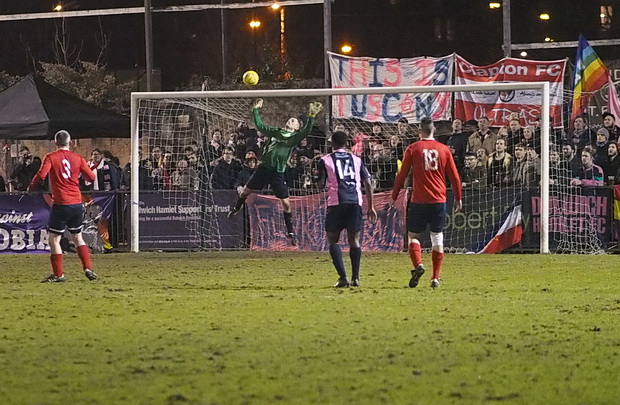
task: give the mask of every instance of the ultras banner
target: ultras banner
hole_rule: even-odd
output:
[[[550,115],[553,122],[553,127],[562,127],[563,80],[566,60],[544,61],[537,61],[512,58],[506,58],[488,66],[480,66],[474,65],[457,55],[455,65],[455,85],[516,82],[541,82],[548,81],[550,85],[551,102]],[[515,90],[513,91],[485,91],[459,92],[455,93],[455,117],[465,120],[477,120],[485,116],[490,119],[491,126],[499,126],[508,125],[510,112],[518,112],[522,125],[534,125],[541,113],[541,92],[532,90]]]
[[[291,197],[294,225],[299,244],[297,247],[291,246],[286,236],[286,228],[283,220],[282,209],[279,199],[272,196],[253,194],[249,197],[246,205],[250,221],[251,250],[286,250],[325,251],[329,248],[325,235],[325,215],[327,207],[327,192],[314,195],[299,197]],[[374,202],[378,217],[376,222],[372,223],[365,218],[361,241],[364,251],[402,251],[404,244],[406,208],[406,201],[404,190],[392,208],[389,203],[391,192],[375,193]],[[346,244],[346,231],[341,234],[341,243]],[[367,207],[364,205],[364,214]]]

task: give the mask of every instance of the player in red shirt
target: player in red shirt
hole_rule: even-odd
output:
[[[84,212],[84,207],[78,183],[78,178],[81,173],[87,181],[94,181],[95,175],[92,171],[83,157],[69,150],[71,140],[70,135],[67,131],[61,130],[55,134],[56,151],[48,154],[44,157],[41,167],[32,180],[27,191],[34,190],[37,184],[48,176],[52,192],[53,204],[51,208],[48,226],[52,268],[54,273],[45,278],[41,282],[65,282],[62,261],[62,251],[60,243],[62,235],[67,227],[71,235],[82,263],[85,276],[90,280],[94,280],[98,277],[93,271],[91,266],[89,250],[82,237],[82,220]]]
[[[420,141],[413,143],[406,149],[400,171],[397,175],[392,193],[392,204],[394,203],[410,172],[413,171],[411,201],[408,208],[407,225],[409,247],[408,251],[414,267],[409,285],[412,288],[416,287],[425,271],[422,261],[421,248],[419,237],[429,224],[431,237],[433,272],[431,283],[431,287],[435,288],[439,287],[439,276],[443,259],[443,229],[445,224],[446,210],[446,173],[449,178],[454,191],[454,210],[459,211],[462,207],[462,194],[460,178],[450,150],[447,146],[433,139],[435,128],[432,120],[428,118],[423,118],[420,123]]]

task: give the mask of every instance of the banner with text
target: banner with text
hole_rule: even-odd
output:
[[[50,207],[52,202],[49,194],[24,194],[18,195],[0,194],[0,253],[49,253],[48,233],[47,229]],[[103,194],[83,195],[86,211],[84,223],[84,238],[90,248],[95,252],[103,251],[102,238],[102,231],[108,232],[107,226],[98,226],[97,223],[105,224],[111,218],[115,195],[111,193]]]
[[[247,248],[244,235],[244,219],[242,214],[229,219],[226,216],[234,205],[238,195],[235,190],[213,190],[199,200],[195,192],[174,192],[174,198],[167,192],[141,192],[139,206],[139,233],[141,250],[171,250],[205,248],[229,249],[238,248]]]
[[[600,91],[597,91],[588,106],[588,117],[590,121],[590,125],[594,128],[602,127],[603,119],[602,114],[609,111],[608,86],[604,86]],[[615,84],[616,90],[620,95],[620,60],[603,60],[604,64],[608,68],[611,79]],[[620,116],[615,116],[615,124],[620,126]]]
[[[403,59],[359,57],[350,57],[328,52],[332,85],[333,88],[360,88],[451,85],[454,55],[436,58],[428,57],[407,58]],[[451,93],[428,93],[406,94],[390,94],[334,96],[332,100],[332,117],[337,118],[354,118],[372,122],[395,123],[404,116],[411,123],[418,123],[422,117],[430,117],[434,120],[451,120]]]
[[[472,253],[479,252],[493,238],[512,211],[515,205],[521,204],[523,233],[522,239],[515,249],[538,250],[540,246],[540,196],[537,190],[525,190],[518,188],[488,188],[476,190],[463,189],[463,209],[459,212],[452,212],[452,192],[447,193],[447,219],[444,231],[444,247],[449,248],[459,248]],[[551,190],[549,214],[550,218],[549,243],[551,251],[562,251],[561,241],[572,239],[573,244],[593,245],[591,239],[597,238],[603,249],[609,246],[612,231],[613,211],[613,193],[610,187],[585,187],[580,190],[580,195],[572,195],[558,196]],[[425,235],[421,238],[423,247],[430,248],[429,238]]]
[[[582,187],[576,195],[557,195],[552,188],[549,204],[549,242],[550,250],[569,253],[573,249],[579,249],[579,245],[590,246],[594,244],[594,239],[599,241],[603,249],[609,247],[613,229],[613,187]],[[537,247],[540,239],[540,195],[535,193],[525,193],[523,200],[523,208],[528,211],[528,216],[524,216],[524,224],[523,245]],[[570,245],[564,246],[561,241],[572,240]]]
[[[50,207],[46,201],[43,194],[24,194],[20,195],[0,195],[0,253],[49,253],[48,235],[47,228]]]
[[[325,215],[327,207],[327,192],[315,195],[300,197],[291,197],[293,212],[294,225],[298,240],[298,246],[292,246],[286,236],[286,229],[283,218],[280,200],[272,196],[253,194],[249,197],[246,205],[250,221],[251,250],[289,250],[322,251],[328,250],[328,244],[325,235]],[[364,251],[390,251],[399,252],[403,250],[404,244],[406,209],[406,194],[404,190],[392,208],[390,204],[390,193],[376,193],[373,198],[378,218],[376,222],[372,223],[365,218],[361,241]],[[341,234],[341,243],[346,246],[346,231]],[[365,204],[362,211],[366,212]]]
[[[563,80],[566,60],[544,61],[536,61],[511,58],[505,58],[493,64],[485,66],[474,65],[457,55],[455,66],[455,85],[510,82],[550,82],[550,115],[553,122],[553,127],[562,127]],[[499,126],[508,125],[510,113],[514,111],[519,113],[522,125],[533,125],[541,113],[541,92],[537,90],[513,90],[511,91],[483,91],[461,92],[455,93],[455,109],[454,116],[466,120],[478,120],[482,117],[488,117],[492,126]]]

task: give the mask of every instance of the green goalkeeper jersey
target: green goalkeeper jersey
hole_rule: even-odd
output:
[[[298,131],[290,132],[283,129],[264,125],[261,119],[257,108],[253,108],[252,114],[257,130],[264,134],[268,139],[258,165],[280,173],[284,173],[286,168],[286,164],[293,149],[302,139],[308,136],[313,126],[314,121],[314,117],[308,117],[308,120],[304,128]]]

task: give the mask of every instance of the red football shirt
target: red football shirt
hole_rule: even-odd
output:
[[[56,151],[48,154],[44,158],[41,167],[30,183],[29,189],[32,189],[49,174],[49,178],[54,204],[63,205],[82,204],[82,198],[78,179],[81,172],[87,181],[95,181],[95,175],[89,167],[84,158],[80,155],[65,149],[60,149]]]
[[[450,150],[447,146],[437,141],[433,138],[419,140],[408,146],[405,152],[400,170],[396,178],[392,195],[395,201],[410,171],[413,171],[412,193],[411,202],[420,203],[446,203],[446,173],[449,178],[454,192],[455,199],[462,200],[462,192],[460,178]]]

